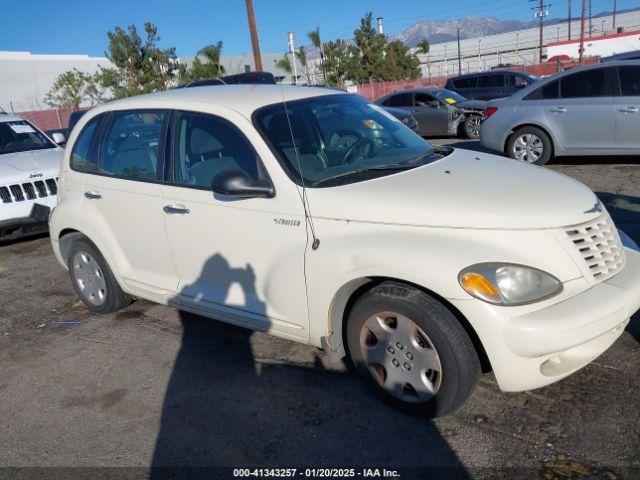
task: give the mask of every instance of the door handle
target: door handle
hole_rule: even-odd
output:
[[[554,107],[556,108],[552,108],[550,111],[554,113],[565,113],[567,110],[567,108],[563,107]]]
[[[95,191],[86,191],[84,194],[84,196],[88,199],[101,199],[102,197],[100,193]]]
[[[163,211],[168,214],[187,214],[191,213],[189,209],[183,206],[179,205],[167,205],[163,207]]]
[[[640,108],[633,106],[628,106],[619,110],[622,112],[625,113],[638,113],[640,110]]]

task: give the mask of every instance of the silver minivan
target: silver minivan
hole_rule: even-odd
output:
[[[503,152],[516,159],[537,164],[545,164],[554,156],[595,155],[640,155],[640,60],[601,64],[576,68],[544,79],[507,98],[490,102],[485,112],[484,120],[480,130],[481,145],[491,149]]]

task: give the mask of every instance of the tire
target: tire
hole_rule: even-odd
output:
[[[363,294],[355,303],[349,314],[345,334],[349,355],[355,369],[378,394],[383,400],[395,407],[411,413],[431,417],[442,416],[453,412],[465,402],[473,391],[481,370],[480,361],[469,337],[455,316],[440,302],[428,294],[400,283],[385,281]]]
[[[462,132],[465,138],[475,140],[480,137],[479,129],[483,118],[479,115],[468,115],[465,119],[462,125]]]
[[[538,165],[544,165],[553,157],[553,145],[549,136],[542,129],[535,127],[522,127],[514,132],[509,139],[506,153],[513,159],[519,160]],[[538,144],[543,150],[538,154],[534,149]],[[527,141],[529,137],[531,141]]]
[[[122,290],[104,258],[92,242],[85,238],[79,238],[73,242],[70,248],[67,260],[70,275],[74,289],[87,308],[93,313],[106,314],[118,311],[128,306],[133,302],[133,298]]]

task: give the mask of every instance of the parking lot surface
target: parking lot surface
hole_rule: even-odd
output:
[[[116,314],[98,317],[89,313],[77,298],[66,273],[55,260],[47,237],[0,245],[0,467],[128,467],[117,471],[117,476],[146,477],[150,467],[339,467],[399,469],[403,478],[489,477],[520,478],[637,478],[640,474],[640,319],[637,314],[617,344],[590,365],[561,382],[536,391],[510,394],[500,392],[491,373],[484,374],[472,398],[455,414],[432,421],[395,411],[379,402],[343,364],[334,364],[319,350],[141,301]],[[584,182],[598,193],[619,226],[640,242],[640,159],[569,159],[553,162],[548,167]],[[477,149],[479,144],[441,139],[433,142]],[[0,470],[0,476],[21,473],[27,477],[31,470]],[[78,476],[82,470],[56,470]]]

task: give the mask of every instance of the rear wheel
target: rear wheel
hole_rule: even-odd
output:
[[[464,403],[472,392],[480,372],[480,363],[471,341],[457,319],[444,305],[425,293],[399,283],[385,282],[365,293],[355,304],[349,316],[346,334],[350,357],[356,369],[385,401],[405,411],[434,417],[451,413]]]
[[[550,137],[542,130],[535,127],[524,127],[515,131],[510,138],[508,143],[507,152],[510,157],[518,160],[538,165],[544,165],[551,159],[553,146]]]
[[[87,308],[94,313],[106,314],[123,309],[132,303],[133,298],[122,290],[105,260],[96,247],[87,238],[79,238],[73,242],[69,251],[67,264],[73,285],[76,292]]]
[[[482,122],[482,117],[479,115],[468,115],[464,121],[462,127],[463,132],[466,138],[471,139],[478,139],[480,135],[480,126]]]

